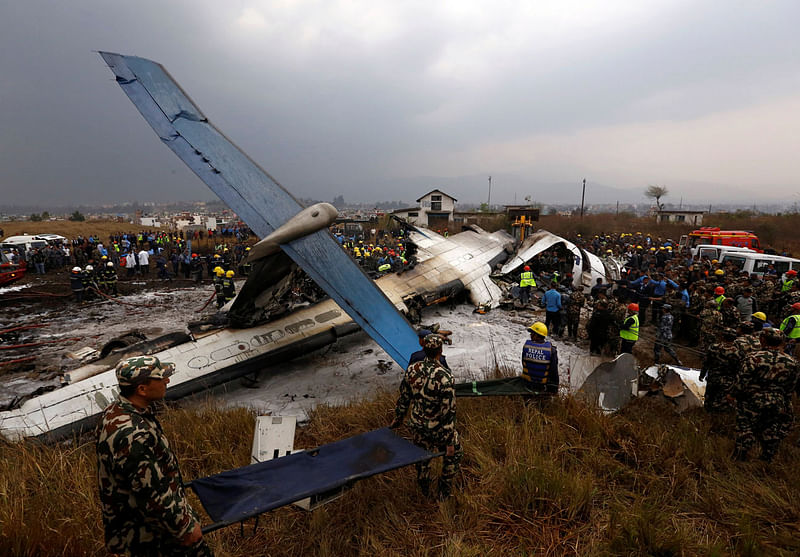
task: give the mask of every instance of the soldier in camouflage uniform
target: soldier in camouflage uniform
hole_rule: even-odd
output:
[[[731,297],[727,297],[722,303],[720,313],[722,314],[723,326],[726,327],[735,329],[739,324],[741,320],[741,316],[739,311],[735,304],[735,299]]]
[[[580,311],[585,302],[585,297],[582,291],[582,287],[579,287],[571,293],[566,309],[566,313],[567,333],[573,340],[577,340],[578,329],[580,318]]]
[[[744,360],[751,353],[761,350],[761,346],[759,338],[760,334],[760,330],[754,336],[754,324],[751,322],[744,321],[739,324],[738,331],[738,335],[734,343],[739,355],[740,362]]]
[[[623,303],[618,300],[611,299],[609,302],[609,311],[611,318],[609,324],[608,337],[608,341],[605,352],[606,355],[617,355],[620,342],[620,327],[628,315],[626,307]]]
[[[131,555],[208,556],[213,555],[203,539],[199,521],[187,500],[177,460],[150,405],[163,398],[174,366],[151,356],[139,356],[121,360],[115,370],[120,389],[119,398],[105,409],[97,434],[98,477],[106,546],[110,553]]]
[[[458,470],[463,454],[455,424],[456,419],[454,382],[451,372],[439,363],[439,358],[442,352],[442,337],[431,333],[423,341],[423,346],[426,356],[423,361],[411,364],[405,374],[400,386],[400,393],[395,410],[395,418],[390,427],[395,428],[400,427],[410,410],[408,425],[412,432],[414,443],[432,452],[445,451],[441,474],[438,483],[438,499],[443,500],[450,496],[453,480]],[[431,485],[430,461],[417,464],[417,480],[424,495],[429,497]]]
[[[736,331],[730,328],[723,328],[720,334],[722,340],[709,346],[705,354],[700,376],[700,380],[707,379],[707,383],[704,400],[704,407],[709,412],[722,412],[733,409],[726,399],[735,381],[740,361],[740,352],[733,342],[736,338]]]
[[[762,330],[761,341],[763,349],[750,355],[744,360],[731,393],[736,400],[737,416],[736,420],[737,434],[734,456],[737,460],[746,460],[748,451],[759,441],[762,449],[761,459],[768,462],[772,460],[781,442],[787,435],[793,420],[793,411],[791,401],[792,393],[795,389],[798,377],[798,364],[792,357],[782,352],[781,348],[786,338],[779,329],[767,328]]]
[[[700,328],[700,350],[704,351],[712,344],[717,341],[716,336],[723,326],[722,316],[720,312],[716,310],[717,305],[714,300],[707,300],[705,303],[705,309],[702,310],[699,316]]]

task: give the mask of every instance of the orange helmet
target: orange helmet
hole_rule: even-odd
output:
[[[724,294],[725,290],[722,286],[717,286],[714,291],[715,294],[720,295]]]
[[[800,310],[800,302],[799,302],[792,304],[791,308],[796,310]]]
[[[527,265],[525,266],[524,267],[524,271],[530,271],[530,267]]]
[[[639,305],[635,303],[632,303],[627,306],[627,309],[633,312],[638,312],[639,310]]]
[[[792,270],[787,271],[786,274],[788,276],[795,276],[797,275],[797,271],[796,271],[792,269]]]

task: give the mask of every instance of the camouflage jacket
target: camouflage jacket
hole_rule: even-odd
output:
[[[405,374],[400,386],[400,393],[395,410],[395,423],[401,423],[410,409],[408,426],[417,434],[452,446],[457,440],[455,425],[456,418],[454,382],[451,372],[437,362],[427,358],[422,361],[411,364]]]
[[[744,334],[736,338],[733,342],[734,347],[737,349],[740,360],[742,360],[749,355],[757,351],[761,350],[761,344],[759,340],[752,335],[748,334]]]
[[[722,307],[721,313],[724,327],[736,328],[741,320],[740,313],[736,307],[729,305],[727,305]]]
[[[760,350],[751,354],[745,358],[741,366],[732,391],[737,400],[744,401],[759,406],[768,406],[777,405],[784,411],[791,412],[791,395],[795,388],[798,377],[798,366],[795,359],[777,349]]]
[[[704,357],[701,376],[704,377],[708,376],[708,380],[728,385],[732,384],[736,380],[737,371],[741,362],[740,352],[734,343],[726,342],[721,342],[710,345]]]
[[[97,431],[97,455],[99,488],[107,550],[113,553],[141,553],[146,547],[159,547],[183,537],[194,529],[198,521],[186,498],[177,459],[172,451],[159,423],[152,411],[140,409],[122,396],[107,407]]]
[[[700,320],[705,333],[712,335],[716,335],[723,326],[723,321],[722,314],[718,311],[714,309],[704,309],[700,314]]]
[[[579,315],[580,311],[583,306],[585,302],[585,297],[583,293],[580,288],[571,293],[566,309],[567,314],[574,316]]]

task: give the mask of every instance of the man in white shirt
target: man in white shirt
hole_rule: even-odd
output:
[[[138,254],[139,262],[139,270],[141,274],[145,276],[149,275],[149,252],[143,248]]]

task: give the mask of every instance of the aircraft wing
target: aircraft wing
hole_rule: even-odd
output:
[[[222,199],[259,237],[264,238],[304,208],[300,203],[273,178],[213,126],[161,65],[146,59],[106,52],[99,52],[116,77],[116,81],[164,143]],[[322,230],[282,245],[281,249],[299,265],[403,368],[407,367],[410,355],[418,349],[418,338],[410,324],[366,274],[353,262],[327,230]]]

